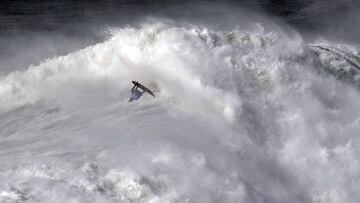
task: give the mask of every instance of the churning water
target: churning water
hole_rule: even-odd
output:
[[[0,77],[0,202],[324,202],[358,202],[360,198],[360,158],[360,108],[358,52],[356,47],[328,41],[316,41],[308,45],[299,34],[291,34],[277,29],[271,30],[258,23],[246,28],[236,27],[230,30],[220,30],[195,24],[153,19],[141,24],[106,28],[107,36],[104,40],[64,55],[55,56],[44,60],[23,70],[14,70]],[[146,95],[136,102],[128,103],[132,80],[137,80],[156,92],[156,98]]]

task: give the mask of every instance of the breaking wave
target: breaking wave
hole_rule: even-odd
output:
[[[352,57],[345,56],[345,52],[318,45],[307,46],[298,35],[290,36],[283,32],[266,30],[258,23],[253,29],[243,30],[239,28],[229,31],[219,31],[192,25],[179,26],[169,23],[148,23],[141,26],[111,29],[107,40],[70,54],[49,59],[24,71],[13,72],[0,79],[0,149],[1,167],[0,200],[7,202],[66,202],[70,201],[91,202],[329,202],[359,202],[359,157],[360,97],[358,90],[335,78],[317,71],[318,66],[341,66],[333,62],[324,63],[324,59],[343,58],[346,67],[357,66]],[[128,103],[131,80],[137,80],[154,90],[156,97],[144,96],[138,102]]]
[[[335,44],[328,42],[317,42],[319,43],[310,44],[309,46],[312,51],[318,56],[319,62],[319,66],[324,70],[330,73],[340,80],[348,82],[358,88],[360,87],[360,64],[359,49],[355,48],[348,45],[340,44]]]

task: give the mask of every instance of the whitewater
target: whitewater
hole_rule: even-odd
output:
[[[321,203],[338,202],[360,202],[360,170],[360,140],[358,135],[360,130],[360,102],[358,70],[354,61],[358,53],[355,47],[324,41],[307,44],[299,34],[264,28],[260,23],[246,29],[239,27],[229,30],[218,30],[203,26],[170,22],[148,22],[135,26],[113,27],[106,30],[108,37],[104,41],[70,53],[66,55],[49,58],[36,65],[0,76],[0,202],[317,202]],[[132,80],[137,80],[154,91],[157,96],[144,95],[139,101],[128,103]]]

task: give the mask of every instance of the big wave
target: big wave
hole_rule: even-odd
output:
[[[0,157],[2,162],[0,178],[0,201],[59,202],[75,201],[86,202],[325,202],[357,202],[360,198],[357,189],[360,183],[356,178],[359,174],[359,139],[357,135],[360,129],[360,96],[357,89],[330,76],[317,71],[314,56],[299,35],[290,36],[280,31],[268,31],[259,24],[248,30],[236,29],[228,31],[219,31],[193,25],[177,25],[170,23],[146,23],[137,27],[114,28],[109,30],[110,36],[105,41],[70,54],[49,59],[24,71],[13,72],[0,79],[0,115],[1,125]],[[138,80],[155,91],[156,99],[146,95],[137,102],[128,103],[131,80]]]

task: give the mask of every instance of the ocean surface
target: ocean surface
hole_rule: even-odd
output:
[[[1,1],[0,9],[0,202],[200,202],[234,202],[275,203],[280,202],[355,203],[360,201],[360,157],[360,52],[359,43],[360,29],[359,0],[316,0],[198,1],[125,0],[119,1],[30,1]],[[129,102],[132,80],[138,81],[153,91],[156,97],[145,94],[137,101]]]

